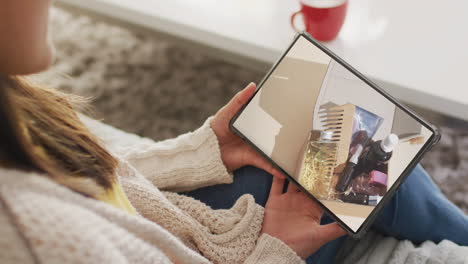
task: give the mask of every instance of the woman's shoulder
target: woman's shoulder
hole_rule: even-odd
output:
[[[56,239],[67,238],[70,231],[80,229],[80,225],[88,225],[97,215],[87,208],[86,203],[98,202],[77,193],[53,181],[46,176],[31,172],[27,172],[10,169],[0,169],[0,200],[3,207],[2,213],[3,217],[9,217],[9,222],[23,238],[31,242],[44,243],[57,235]]]
[[[0,169],[0,198],[3,205],[3,211],[12,216],[13,224],[28,228],[20,229],[23,231],[29,231],[42,225],[47,226],[53,226],[57,227],[57,221],[64,217],[69,218],[76,216],[84,211],[83,199],[91,200],[55,182],[44,175],[32,172],[28,172],[12,169]]]
[[[44,221],[49,221],[59,214],[61,210],[46,209],[53,198],[46,193],[40,195],[40,190],[47,186],[49,179],[38,174],[14,169],[10,169],[0,168],[0,263],[33,263],[37,262],[36,255],[33,250],[37,246],[42,245],[50,232],[49,228],[44,228]],[[56,225],[53,223],[48,223],[51,228]]]
[[[29,249],[26,242],[14,222],[14,216],[7,208],[5,203],[0,196],[0,263],[35,263],[34,258]]]
[[[123,241],[137,245],[146,252],[146,258],[166,259],[163,253],[156,248],[147,244],[133,235],[127,230],[118,226],[129,221],[131,216],[119,209],[100,201],[86,197],[70,190],[39,174],[10,170],[0,169],[0,223],[0,263],[28,263],[28,261],[10,261],[10,259],[17,259],[20,252],[27,252],[29,258],[34,257],[46,262],[60,263],[79,262],[108,263],[121,263],[138,256],[131,252],[127,255],[121,251]],[[139,224],[138,220],[134,220],[135,226]],[[6,249],[12,252],[2,252]]]

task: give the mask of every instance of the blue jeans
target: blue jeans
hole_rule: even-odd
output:
[[[437,186],[419,164],[407,178],[385,207],[381,210],[372,227],[377,232],[400,239],[408,239],[416,243],[431,240],[437,243],[445,238],[458,244],[468,246],[468,216],[445,197]],[[226,209],[231,207],[240,196],[246,193],[252,194],[258,204],[264,206],[267,201],[272,180],[272,176],[263,170],[250,166],[246,166],[235,171],[234,183],[230,184],[212,186],[185,193],[190,196],[202,201],[215,209]],[[334,257],[348,236],[344,236],[326,244],[306,260],[307,263],[333,263]],[[326,214],[321,220],[322,224],[333,222],[330,218]]]

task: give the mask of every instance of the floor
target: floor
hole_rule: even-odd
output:
[[[97,116],[110,124],[127,131],[158,140],[169,138],[196,128],[209,116],[213,114],[237,92],[251,81],[259,82],[264,74],[224,62],[158,39],[153,36],[143,35],[58,9],[53,9],[51,23],[53,40],[57,50],[57,59],[52,69],[42,74],[35,76],[36,80],[50,86],[90,97]],[[439,126],[443,136],[440,143],[420,161],[450,200],[468,213],[468,123],[463,121],[446,117],[424,109],[414,108],[420,114]]]

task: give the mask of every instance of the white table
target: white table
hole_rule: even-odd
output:
[[[352,65],[378,83],[393,95],[408,103],[431,109],[452,116],[468,120],[468,15],[468,0],[431,1],[423,0],[350,0],[347,18],[339,37],[326,45]],[[294,34],[289,24],[289,16],[300,8],[297,0],[118,0],[59,0],[59,5],[80,10],[132,26],[157,32],[191,46],[201,47],[212,54],[248,67],[267,69],[279,56],[291,40]]]

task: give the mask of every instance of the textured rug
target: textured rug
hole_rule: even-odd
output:
[[[51,20],[52,35],[57,51],[57,59],[54,66],[48,71],[35,77],[41,82],[50,86],[93,98],[93,104],[99,117],[107,123],[127,131],[158,140],[169,138],[196,128],[209,116],[213,114],[222,106],[239,90],[251,81],[259,82],[264,73],[250,70],[179,47],[172,43],[162,41],[153,36],[139,34],[77,14],[72,14],[60,9],[53,9]],[[416,110],[434,123],[440,126],[443,136],[441,142],[429,153],[425,156],[422,163],[449,199],[468,213],[468,123],[452,119],[421,109]]]

